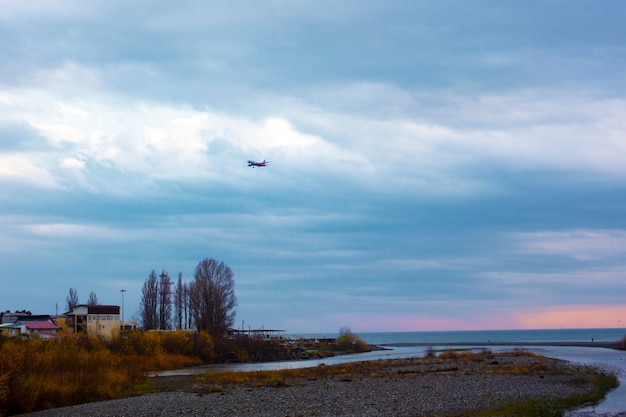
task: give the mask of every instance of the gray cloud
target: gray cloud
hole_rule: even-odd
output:
[[[626,169],[624,142],[624,6],[616,0],[601,9],[582,1],[545,3],[441,2],[271,2],[234,5],[216,2],[180,5],[169,2],[93,2],[82,5],[61,1],[8,2],[0,11],[0,48],[13,58],[0,63],[0,176],[2,243],[11,252],[0,258],[1,269],[22,284],[0,299],[2,308],[20,309],[62,303],[69,286],[86,295],[94,289],[102,302],[115,303],[121,286],[127,287],[127,307],[138,303],[141,284],[152,268],[190,279],[197,261],[212,256],[234,267],[241,318],[259,325],[337,330],[339,320],[365,317],[373,323],[395,320],[403,327],[437,323],[466,328],[484,325],[487,315],[513,319],[518,312],[585,302],[575,291],[602,283],[588,299],[601,308],[603,296],[620,288],[621,254],[611,244],[623,240]],[[247,159],[271,159],[267,169],[247,168]],[[29,290],[44,282],[49,291],[33,295]],[[284,311],[299,312],[308,312],[285,321]],[[547,296],[534,298],[530,285]]]
[[[35,129],[26,123],[15,120],[11,120],[4,123],[0,123],[0,152],[38,150],[49,148],[46,139]]]

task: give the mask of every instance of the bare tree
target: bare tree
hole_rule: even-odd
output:
[[[172,283],[168,273],[164,269],[160,275],[159,288],[159,329],[164,330],[171,330],[171,317],[172,313],[171,296],[171,287]]]
[[[77,290],[73,288],[71,288],[70,287],[68,296],[66,298],[66,304],[67,310],[68,312],[72,310],[79,304],[79,300],[77,292]]]
[[[140,315],[144,330],[156,329],[159,323],[158,320],[157,308],[158,304],[158,285],[156,273],[153,269],[149,275],[148,279],[144,283],[142,290],[142,296],[140,308]]]
[[[185,286],[182,281],[182,273],[178,273],[178,279],[176,289],[174,297],[175,313],[175,318],[177,329],[183,329],[183,323],[187,324],[184,319],[185,303],[186,294],[185,290]]]
[[[87,302],[88,305],[99,305],[97,296],[95,292],[91,291],[89,295],[89,298]]]
[[[185,297],[184,298],[184,305],[185,327],[187,329],[192,329],[194,326],[193,320],[193,316],[191,313],[190,290],[190,284],[188,283],[183,284]]]
[[[213,259],[205,259],[197,265],[194,276],[194,280],[189,286],[189,292],[190,310],[198,330],[206,330],[213,336],[221,337],[226,329],[234,324],[236,300],[234,289],[233,273],[230,267]]]

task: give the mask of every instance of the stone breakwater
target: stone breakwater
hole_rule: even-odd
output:
[[[244,385],[214,385],[209,382],[201,383],[189,379],[187,383],[178,383],[173,391],[44,411],[31,414],[38,417],[67,416],[266,416],[439,416],[464,415],[465,410],[495,408],[512,399],[540,399],[571,396],[592,391],[591,376],[554,371],[563,365],[562,361],[539,357],[494,354],[486,360],[474,362],[414,359],[392,362],[372,374],[361,376],[337,376],[326,378],[299,378],[260,386]],[[507,369],[518,371],[501,373]]]

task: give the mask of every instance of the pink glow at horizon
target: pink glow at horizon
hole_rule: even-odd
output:
[[[482,314],[468,315],[465,320],[451,317],[436,318],[424,316],[413,316],[380,314],[371,314],[365,315],[353,314],[337,315],[332,318],[338,324],[338,328],[345,326],[356,332],[390,332],[413,331],[442,331],[485,330],[546,329],[571,328],[617,328],[626,327],[626,306],[606,305],[584,305],[580,306],[558,306],[508,314],[499,314],[495,316]]]
[[[466,330],[511,329],[511,323],[514,319],[508,316],[489,317],[483,316],[468,317],[466,321],[453,317],[448,317],[438,318],[423,316],[417,316],[378,314],[361,315],[357,314],[334,315],[333,320],[339,323],[344,323],[340,327],[344,326],[349,327],[356,332],[391,332],[414,331],[443,331]]]
[[[561,306],[548,308],[534,311],[517,314],[517,320],[521,328],[534,329],[567,328],[617,328],[626,326],[626,305],[576,305],[572,306]]]

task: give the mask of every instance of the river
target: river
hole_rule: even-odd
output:
[[[596,366],[616,374],[620,382],[620,386],[608,394],[600,403],[567,413],[565,417],[602,416],[612,416],[622,412],[626,414],[626,352],[617,350],[597,347],[545,346],[524,345],[523,349],[539,355],[566,360],[571,362]],[[252,371],[288,369],[317,366],[323,363],[327,365],[373,360],[415,357],[424,355],[429,346],[390,346],[388,350],[382,350],[356,354],[334,356],[322,359],[294,361],[282,361],[258,363],[244,363],[220,364],[194,367],[177,370],[155,372],[149,376],[168,376],[213,373],[228,371]],[[475,345],[474,348],[488,348],[493,351],[510,351],[512,346],[500,346],[494,345]],[[431,346],[435,349],[440,349],[451,346],[446,344],[441,346]]]

